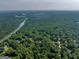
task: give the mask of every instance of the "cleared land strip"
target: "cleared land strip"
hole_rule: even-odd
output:
[[[24,19],[22,23],[21,21],[21,24],[12,32],[8,35],[4,37],[4,38],[0,40],[0,43],[8,39],[9,38],[18,31],[23,27],[27,19],[25,19],[25,21]]]

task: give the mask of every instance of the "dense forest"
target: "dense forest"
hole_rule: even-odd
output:
[[[0,44],[0,56],[8,56],[12,58],[10,59],[79,59],[79,12],[77,11],[70,11],[72,12],[68,11],[14,11],[10,12],[5,12],[1,13],[0,11],[0,22],[1,26],[0,32],[2,33],[1,31],[6,32],[4,31],[8,31],[8,33],[9,33],[18,26],[21,22],[23,20],[26,18],[28,18],[28,19],[25,24],[19,31],[14,34],[8,39],[1,43]],[[3,36],[3,34],[0,35],[1,36]],[[4,24],[8,23],[7,24],[7,25]],[[18,15],[17,17],[15,16]],[[4,22],[6,23],[3,23]],[[4,29],[5,28],[7,29]]]
[[[6,12],[7,13],[3,12],[0,12],[0,40],[2,38],[11,32],[18,27],[18,25],[22,22],[23,18],[22,17],[18,18],[20,17],[15,17],[17,16],[12,13]]]

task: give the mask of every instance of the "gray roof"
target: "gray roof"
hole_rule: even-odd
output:
[[[0,59],[11,59],[7,56],[3,56],[5,57],[0,57]]]

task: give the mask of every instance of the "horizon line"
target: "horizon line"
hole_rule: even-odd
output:
[[[0,10],[1,11],[79,11],[79,10]]]

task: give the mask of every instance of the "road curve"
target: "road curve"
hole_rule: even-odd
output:
[[[23,23],[22,21],[19,26],[12,32],[8,35],[4,37],[4,38],[0,40],[0,43],[8,39],[9,38],[18,31],[24,26],[27,19],[25,19],[24,21],[23,19]]]

